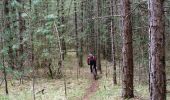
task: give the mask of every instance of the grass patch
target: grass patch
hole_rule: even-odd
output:
[[[115,99],[119,100],[120,98],[121,85],[120,87],[119,85],[113,86],[114,85],[110,82],[112,82],[112,80],[108,78],[103,78],[99,80],[100,85],[99,83],[99,89],[94,95],[91,99],[92,100],[117,100]]]
[[[42,79],[38,79],[36,84],[36,100],[75,100],[75,98],[81,97],[84,93],[85,90],[88,83],[88,81],[83,79],[84,80],[78,79],[80,80],[67,80],[67,98],[65,95],[63,81],[59,80],[52,80]],[[9,86],[9,96],[5,96],[4,91],[4,87],[1,87],[0,90],[0,100],[33,100],[32,89],[32,82],[30,81],[31,82],[27,82],[22,85],[18,86]],[[38,93],[37,92],[43,89],[45,89],[44,94],[40,93],[42,92]]]
[[[112,82],[112,78],[103,78],[100,80],[99,81],[100,84],[99,89],[94,95],[91,99],[92,100],[122,100],[121,95],[121,86],[120,84],[116,85],[113,85]],[[144,85],[136,85],[134,90],[135,98],[131,99],[132,100],[148,100],[149,96],[148,86]]]

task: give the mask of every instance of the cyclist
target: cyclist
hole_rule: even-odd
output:
[[[90,65],[90,70],[92,74],[93,71],[93,67],[95,70],[96,74],[97,74],[96,61],[96,57],[90,53],[88,56],[87,61],[88,65]]]

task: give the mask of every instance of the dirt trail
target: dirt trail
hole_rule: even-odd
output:
[[[90,100],[90,97],[98,90],[99,86],[99,84],[97,80],[92,80],[92,82],[90,86],[89,85],[89,89],[88,87],[82,99],[83,100]]]

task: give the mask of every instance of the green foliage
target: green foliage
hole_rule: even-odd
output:
[[[37,30],[36,34],[39,35],[46,35],[50,33],[50,30],[42,27],[39,27]]]
[[[8,48],[6,47],[2,49],[1,48],[1,53],[0,54],[4,54],[2,55],[6,56],[8,55]]]
[[[3,70],[3,66],[0,62],[0,70]]]
[[[35,6],[37,6],[44,0],[32,0],[32,4]]]
[[[18,0],[12,0],[11,5],[11,7],[18,8],[18,9],[23,7],[22,6],[19,2],[16,1]]]
[[[53,21],[58,18],[56,17],[58,16],[53,15],[55,14],[52,14],[45,16],[45,19],[48,21]]]
[[[13,50],[15,50],[19,49],[19,44],[14,44],[12,47]]]

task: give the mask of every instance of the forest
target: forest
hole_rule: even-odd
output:
[[[0,100],[170,100],[170,0],[0,0]]]

